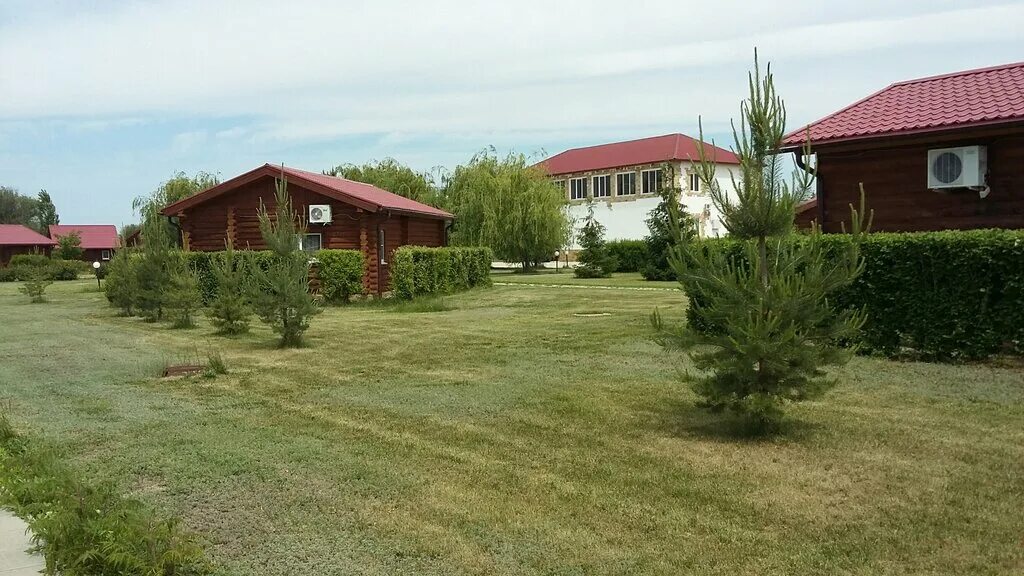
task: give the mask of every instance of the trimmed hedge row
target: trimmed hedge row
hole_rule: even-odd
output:
[[[24,281],[30,278],[34,273],[42,268],[46,280],[60,281],[75,280],[79,274],[92,273],[92,268],[87,262],[71,260],[51,259],[42,255],[13,255],[9,267],[0,267],[0,282]]]
[[[861,246],[866,271],[850,286],[835,296],[838,307],[864,307],[868,316],[860,343],[863,350],[893,357],[909,351],[924,359],[954,361],[982,359],[1002,351],[1024,355],[1024,231],[994,230],[912,233],[874,233],[867,236]],[[734,258],[742,259],[745,252],[740,241],[725,238],[703,241],[708,248],[722,250]],[[835,234],[822,237],[826,245],[837,251],[851,240],[847,235]],[[794,236],[791,241],[806,242],[806,236]],[[689,299],[699,301],[700,294],[688,294]],[[699,323],[692,313],[687,313],[690,322]]]
[[[391,288],[398,297],[409,299],[422,295],[451,293],[479,286],[489,286],[491,282],[490,275],[490,268],[493,257],[491,250],[485,247],[442,247],[432,248],[413,246],[404,246],[397,249],[394,254],[390,271]]]
[[[649,259],[647,246],[643,240],[614,240],[606,242],[606,246],[608,251],[611,256],[615,257],[617,263],[616,272],[640,272],[647,264]]]
[[[349,296],[363,292],[362,279],[365,265],[362,253],[355,250],[321,250],[314,254],[320,285],[320,292],[327,301],[342,302],[347,301]],[[217,280],[213,268],[216,259],[221,257],[222,251],[214,252],[183,252],[186,262],[195,270],[204,306],[212,301],[217,291]],[[247,266],[257,266],[266,270],[272,258],[272,253],[268,251],[239,250],[235,252],[237,262],[243,262]]]

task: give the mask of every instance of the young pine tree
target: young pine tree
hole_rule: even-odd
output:
[[[294,211],[287,190],[287,183],[283,175],[277,182],[275,214],[270,214],[262,203],[258,214],[261,233],[268,250],[273,253],[267,270],[252,266],[256,284],[253,294],[254,308],[262,321],[270,325],[281,337],[280,346],[285,347],[301,346],[303,333],[308,329],[311,317],[320,311],[309,289],[308,278],[309,266],[307,256],[299,249],[298,238],[305,230],[297,225],[298,216]]]
[[[588,215],[577,237],[581,249],[578,255],[578,263],[574,270],[574,275],[579,278],[602,278],[609,277],[617,267],[616,258],[610,253],[604,240],[605,228],[594,216],[592,204],[588,210]]]
[[[792,229],[795,205],[807,194],[813,179],[810,174],[795,175],[788,183],[781,178],[782,159],[778,153],[785,130],[785,107],[775,91],[771,71],[762,78],[755,54],[755,70],[749,75],[749,97],[741,106],[742,119],[739,130],[734,129],[740,174],[733,177],[734,199],[722,190],[714,177],[714,159],[706,157],[702,146],[698,173],[731,236],[747,242],[745,257],[734,261],[718,250],[682,239],[670,252],[670,260],[700,322],[667,331],[656,310],[653,318],[663,345],[686,347],[701,374],[689,378],[703,406],[713,411],[730,410],[744,417],[754,431],[769,431],[779,423],[785,403],[817,397],[835,384],[821,367],[846,363],[851,351],[839,345],[856,335],[865,318],[861,310],[837,310],[830,297],[853,281],[864,268],[858,245],[870,222],[864,226],[862,193],[861,210],[852,209],[852,240],[843,250],[826,252],[819,230],[802,240],[787,237]]]
[[[644,239],[648,256],[648,261],[640,272],[646,280],[675,280],[676,276],[669,262],[669,255],[672,247],[676,245],[679,236],[685,241],[691,241],[697,237],[697,221],[692,215],[678,209],[680,189],[669,185],[658,192],[661,198],[659,203],[650,213],[646,221],[649,232]],[[679,234],[673,230],[672,219],[673,209],[677,215]]]
[[[39,266],[26,267],[25,278],[22,285],[19,289],[23,294],[27,295],[32,303],[42,303],[46,301],[44,295],[46,288],[53,282],[47,274],[45,267]]]
[[[250,301],[251,288],[249,284],[249,272],[245,260],[239,257],[230,245],[214,262],[212,270],[217,283],[217,291],[210,304],[209,315],[212,323],[219,334],[234,335],[249,331],[249,322],[252,312]]]
[[[194,318],[201,305],[202,299],[195,270],[178,253],[177,258],[172,258],[169,282],[164,295],[164,309],[171,320],[173,328],[191,328],[195,326]]]
[[[158,214],[150,217],[143,224],[143,234],[145,238],[139,259],[135,266],[137,277],[137,288],[135,300],[135,308],[147,322],[154,322],[163,319],[168,287],[171,283],[171,274],[173,250],[170,224]]]
[[[136,268],[138,258],[132,256],[133,250],[129,248],[125,248],[116,252],[107,266],[106,278],[104,284],[104,292],[111,305],[119,308],[123,316],[133,316],[138,290],[138,274]]]

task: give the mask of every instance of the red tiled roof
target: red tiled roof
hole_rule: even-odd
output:
[[[49,230],[50,237],[56,241],[58,237],[66,235],[76,231],[79,233],[81,241],[80,248],[85,249],[112,249],[120,247],[116,226],[112,225],[50,225]]]
[[[699,161],[698,140],[682,134],[671,134],[661,136],[573,149],[560,153],[539,163],[550,175],[554,175],[679,160]],[[732,152],[706,143],[706,153],[718,163],[727,164],[738,164],[739,160]]]
[[[0,245],[17,245],[40,246],[47,246],[55,244],[53,240],[34,231],[22,225],[16,224],[0,224]]]
[[[1024,62],[978,69],[896,83],[786,136],[783,145],[790,147],[801,146],[806,139],[808,127],[813,144],[871,137],[936,131],[955,128],[1020,121],[1024,121]]]
[[[200,193],[165,207],[160,212],[165,215],[171,215],[237,188],[263,176],[280,177],[283,171],[286,179],[329,197],[359,206],[370,211],[389,210],[444,219],[454,219],[453,215],[447,212],[384,190],[369,184],[292,168],[272,165],[268,163],[251,171],[229,180]]]

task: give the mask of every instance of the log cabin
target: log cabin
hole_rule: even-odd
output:
[[[297,241],[302,249],[311,252],[323,249],[361,250],[367,263],[363,279],[364,293],[381,294],[389,290],[389,263],[394,250],[403,245],[435,247],[447,245],[448,230],[455,217],[450,213],[361,182],[280,166],[266,164],[166,207],[161,212],[179,229],[181,246],[184,250],[223,251],[228,243],[237,249],[265,249],[257,216],[261,201],[271,213],[276,208],[275,189],[277,179],[284,179],[295,211],[300,215],[307,231]]]
[[[798,166],[807,166],[801,146],[809,139],[817,166],[815,201],[802,205],[796,223],[805,226],[813,219],[827,232],[839,232],[850,216],[849,205],[859,201],[859,184],[863,182],[867,207],[874,210],[873,231],[915,231],[987,228],[1024,228],[1024,62],[896,83],[784,137],[783,151],[794,153]]]
[[[0,224],[0,266],[6,266],[14,255],[38,253],[49,256],[55,243],[52,239],[42,235],[27,227],[19,224]]]

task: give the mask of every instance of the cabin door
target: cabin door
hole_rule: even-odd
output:
[[[383,227],[378,227],[377,249],[378,265],[378,293],[382,294],[388,289],[389,283],[389,266],[390,256],[386,251],[386,244],[385,231]]]

